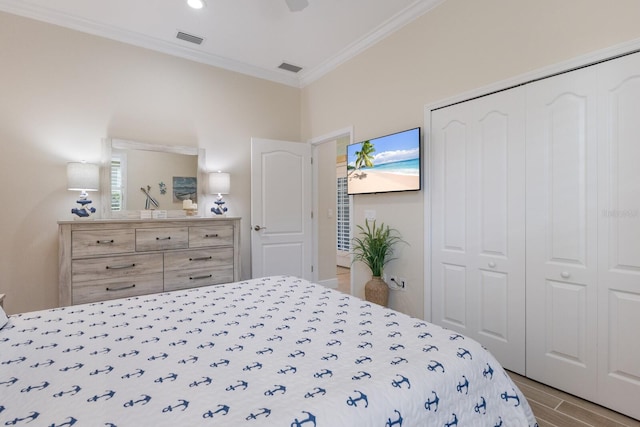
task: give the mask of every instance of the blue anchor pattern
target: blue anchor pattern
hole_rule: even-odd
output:
[[[14,315],[0,333],[0,425],[82,426],[86,425],[127,426],[135,419],[158,425],[215,425],[316,427],[323,425],[382,425],[389,427],[420,425],[515,425],[532,427],[536,424],[527,401],[503,372],[498,362],[474,341],[431,324],[294,277],[278,276],[233,283]]]

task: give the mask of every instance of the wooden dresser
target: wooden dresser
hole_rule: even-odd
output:
[[[202,218],[130,220],[59,221],[59,305],[65,306],[188,288],[232,282],[240,280],[240,218]]]

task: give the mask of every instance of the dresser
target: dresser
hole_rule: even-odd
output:
[[[226,217],[222,218],[186,218],[176,219],[59,221],[59,305],[66,306],[148,294],[231,282],[240,280],[240,218]]]

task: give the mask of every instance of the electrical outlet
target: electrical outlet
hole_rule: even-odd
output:
[[[401,279],[400,279],[396,276],[391,275],[388,285],[391,290],[403,290],[402,283]]]

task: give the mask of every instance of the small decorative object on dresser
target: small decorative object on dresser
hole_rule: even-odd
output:
[[[196,203],[195,203],[190,199],[185,199],[187,200],[183,200],[183,211],[184,209],[186,215],[189,216],[193,216],[197,214],[197,212],[198,208]]]
[[[187,218],[140,220],[97,220],[89,222],[59,221],[59,305],[64,306],[187,288],[226,283],[240,280],[240,218]]]

